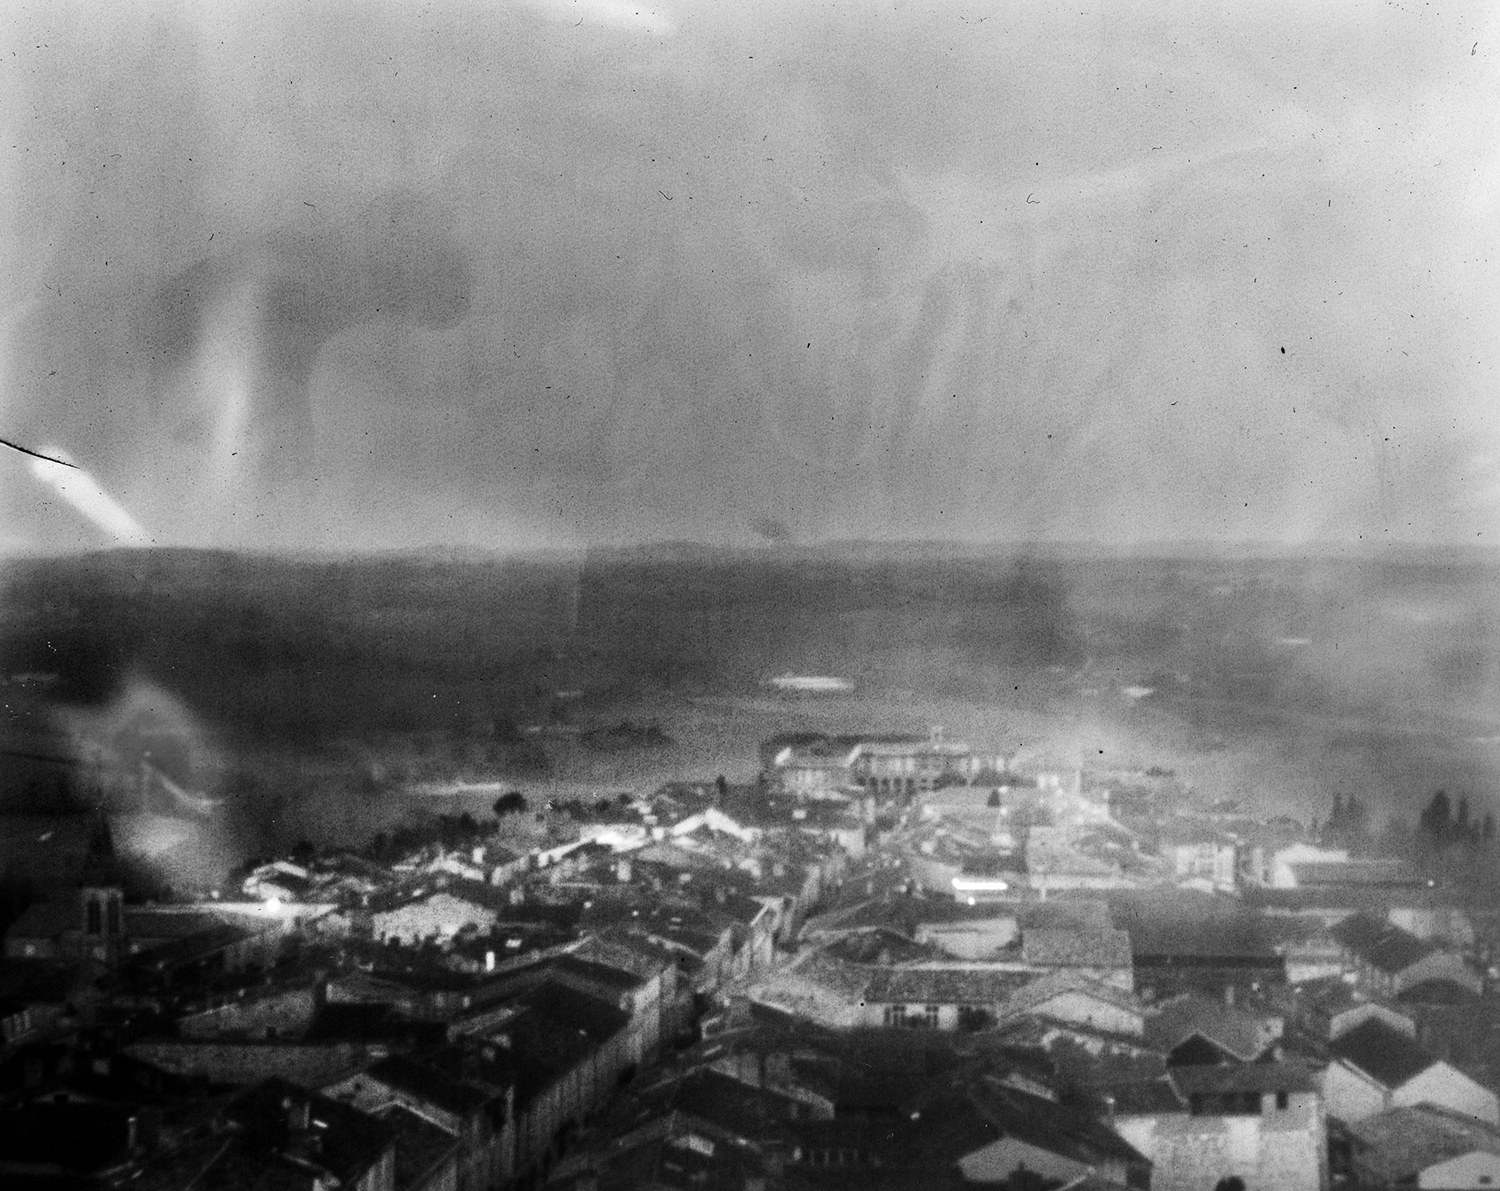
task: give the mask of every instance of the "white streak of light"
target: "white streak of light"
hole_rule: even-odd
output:
[[[130,546],[149,546],[153,540],[128,512],[103,490],[91,474],[81,468],[65,466],[42,459],[31,459],[30,464],[33,475],[56,490],[64,500],[117,543]],[[59,450],[48,448],[46,453],[66,458]]]

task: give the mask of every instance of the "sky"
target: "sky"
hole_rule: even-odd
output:
[[[1500,285],[1500,14],[1488,3],[917,3],[531,1],[390,5],[261,3],[9,3],[0,26],[0,436],[75,466],[0,451],[0,550],[52,550],[149,543],[266,549],[525,548],[683,539],[734,545],[855,538],[984,541],[1485,543],[1500,536]]]

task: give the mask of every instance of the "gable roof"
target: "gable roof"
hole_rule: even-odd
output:
[[[1094,1085],[1090,1090],[1093,1095],[1112,1107],[1116,1116],[1149,1115],[1185,1112],[1187,1107],[1171,1078],[1164,1074],[1152,1078],[1115,1081]]]
[[[970,1091],[981,1112],[1005,1134],[1050,1152],[1092,1165],[1110,1159],[1131,1164],[1146,1163],[1146,1159],[1108,1124],[1091,1113],[1068,1107],[1047,1098],[1030,1094],[1008,1085],[986,1081]]]
[[[1147,1042],[1160,1050],[1170,1052],[1195,1035],[1200,1036],[1241,1061],[1249,1062],[1261,1055],[1279,1036],[1280,1031],[1271,1029],[1267,1020],[1238,1007],[1227,1005],[1221,1000],[1196,993],[1189,993],[1164,1005],[1146,1021],[1144,1035]]]
[[[1370,1018],[1334,1041],[1329,1048],[1332,1057],[1360,1070],[1387,1088],[1397,1088],[1439,1061],[1410,1038],[1380,1018]]]
[[[1046,974],[1016,990],[1002,1007],[1004,1015],[1009,1016],[1035,1012],[1056,996],[1068,993],[1077,993],[1091,997],[1118,1009],[1144,1017],[1143,1005],[1133,996],[1112,985],[1073,973],[1059,971]]]
[[[39,941],[53,941],[69,930],[75,930],[80,926],[81,910],[76,900],[70,901],[60,897],[36,902],[29,907],[14,921],[5,937],[12,943]]]
[[[1454,980],[1438,977],[1424,980],[1410,986],[1396,994],[1397,1001],[1404,1005],[1477,1006],[1483,999],[1479,993]]]
[[[1393,1108],[1345,1126],[1355,1141],[1355,1156],[1358,1166],[1387,1183],[1415,1183],[1417,1174],[1429,1167],[1475,1151],[1500,1155],[1500,1129],[1469,1116],[1431,1104]]]
[[[1403,929],[1364,913],[1347,918],[1332,928],[1331,933],[1335,940],[1358,958],[1387,973],[1394,975],[1400,973],[1439,949],[1436,945],[1425,941]]]

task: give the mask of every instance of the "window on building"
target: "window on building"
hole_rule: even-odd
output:
[[[884,1012],[884,1024],[888,1026],[894,1026],[898,1027],[906,1025],[906,1007],[902,1005],[887,1006]]]
[[[1286,1110],[1289,1105],[1289,1094],[1285,1091],[1278,1091],[1276,1094],[1276,1108],[1279,1110]]]
[[[923,1014],[926,1027],[935,1029],[939,1027],[940,1013],[940,1007],[937,1005],[926,1005]]]
[[[102,933],[102,922],[100,905],[96,899],[90,898],[87,903],[86,910],[86,933],[93,935],[98,935]]]
[[[118,936],[122,933],[121,903],[115,899],[111,898],[107,905],[108,934],[113,937]]]

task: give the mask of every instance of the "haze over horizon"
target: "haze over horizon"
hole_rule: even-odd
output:
[[[0,458],[0,546],[11,551],[147,543],[287,549],[526,548],[678,539],[720,544],[877,540],[1480,544],[1500,534],[1500,419],[1493,410],[1500,188],[1500,22],[1489,6],[1370,3],[1150,6],[925,3],[737,6],[537,0],[390,10],[351,5],[36,4],[1,16],[0,436],[72,459],[128,518],[124,522],[18,453]]]

